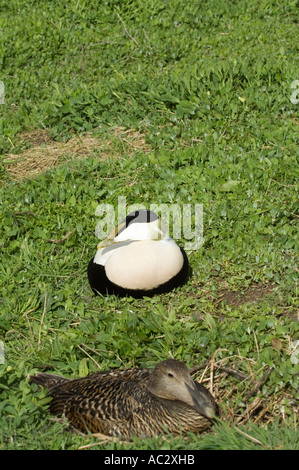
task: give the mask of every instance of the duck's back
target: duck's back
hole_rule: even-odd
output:
[[[149,371],[145,369],[135,369],[131,370],[123,370],[98,372],[83,378],[75,379],[67,379],[57,376],[53,376],[49,374],[37,374],[35,382],[49,389],[49,395],[53,397],[50,406],[50,412],[58,416],[64,415],[75,427],[83,432],[89,431],[94,433],[99,432],[109,435],[119,436],[124,435],[124,429],[128,429],[133,415],[140,412],[148,406],[148,402],[152,399],[146,388]],[[127,431],[127,435],[131,434]]]

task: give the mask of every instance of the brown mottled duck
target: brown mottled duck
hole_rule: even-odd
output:
[[[82,378],[74,379],[67,379],[57,375],[39,373],[30,377],[30,381],[48,389],[49,395],[53,397],[50,406],[50,413],[60,416],[65,416],[74,427],[82,432],[101,433],[105,435],[129,439],[134,436],[149,437],[169,432],[175,434],[179,434],[189,431],[197,433],[203,432],[211,426],[213,418],[217,415],[217,406],[211,394],[198,382],[193,381],[185,364],[176,360],[168,359],[158,363],[154,369],[141,368],[98,372]]]

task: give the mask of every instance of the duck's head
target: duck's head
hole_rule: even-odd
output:
[[[168,359],[158,364],[153,370],[150,375],[147,387],[152,394],[160,398],[173,401],[178,400],[192,407],[201,415],[207,418],[212,419],[217,415],[217,406],[211,394],[200,384],[194,382],[191,377],[187,367],[185,364],[179,361],[171,359]]]
[[[156,213],[150,210],[139,209],[130,213],[126,217],[108,236],[105,240],[98,245],[98,249],[104,248],[116,243],[131,240],[161,240],[169,238],[167,229],[164,223],[159,218]]]

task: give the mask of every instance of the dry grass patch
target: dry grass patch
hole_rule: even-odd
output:
[[[299,412],[298,402],[294,396],[286,390],[278,396],[276,394],[266,399],[261,391],[262,387],[267,386],[267,381],[271,374],[276,372],[273,368],[265,365],[255,373],[252,371],[255,361],[238,355],[234,356],[228,356],[221,359],[217,359],[217,352],[226,350],[217,350],[211,360],[191,370],[193,377],[204,385],[211,393],[220,407],[220,419],[234,425],[243,425],[250,421],[256,424],[267,424],[279,418],[282,423],[285,419],[285,406],[291,407],[295,415]]]
[[[66,142],[62,142],[54,141],[46,130],[39,130],[28,133],[24,133],[20,134],[21,142],[30,147],[25,149],[21,154],[10,154],[6,155],[7,165],[7,170],[12,180],[19,181],[32,178],[64,162],[77,158],[85,158],[97,152],[97,158],[104,161],[108,158],[114,158],[123,155],[131,157],[138,151],[147,152],[151,151],[150,146],[146,143],[144,134],[138,131],[121,127],[116,127],[111,129],[111,138],[103,140],[96,136],[89,133],[82,136],[74,136]]]

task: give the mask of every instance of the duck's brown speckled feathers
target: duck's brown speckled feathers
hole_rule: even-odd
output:
[[[83,432],[101,433],[106,435],[127,438],[131,438],[135,435],[142,437],[154,436],[167,432],[175,434],[187,432],[202,432],[211,426],[213,416],[217,415],[217,406],[212,396],[202,385],[192,380],[185,364],[171,359],[160,363],[153,369],[139,369],[117,370],[99,372],[86,377],[72,380],[49,374],[38,373],[34,376],[30,376],[30,381],[48,389],[49,395],[53,397],[50,406],[51,413],[59,416],[64,415],[74,427]]]

